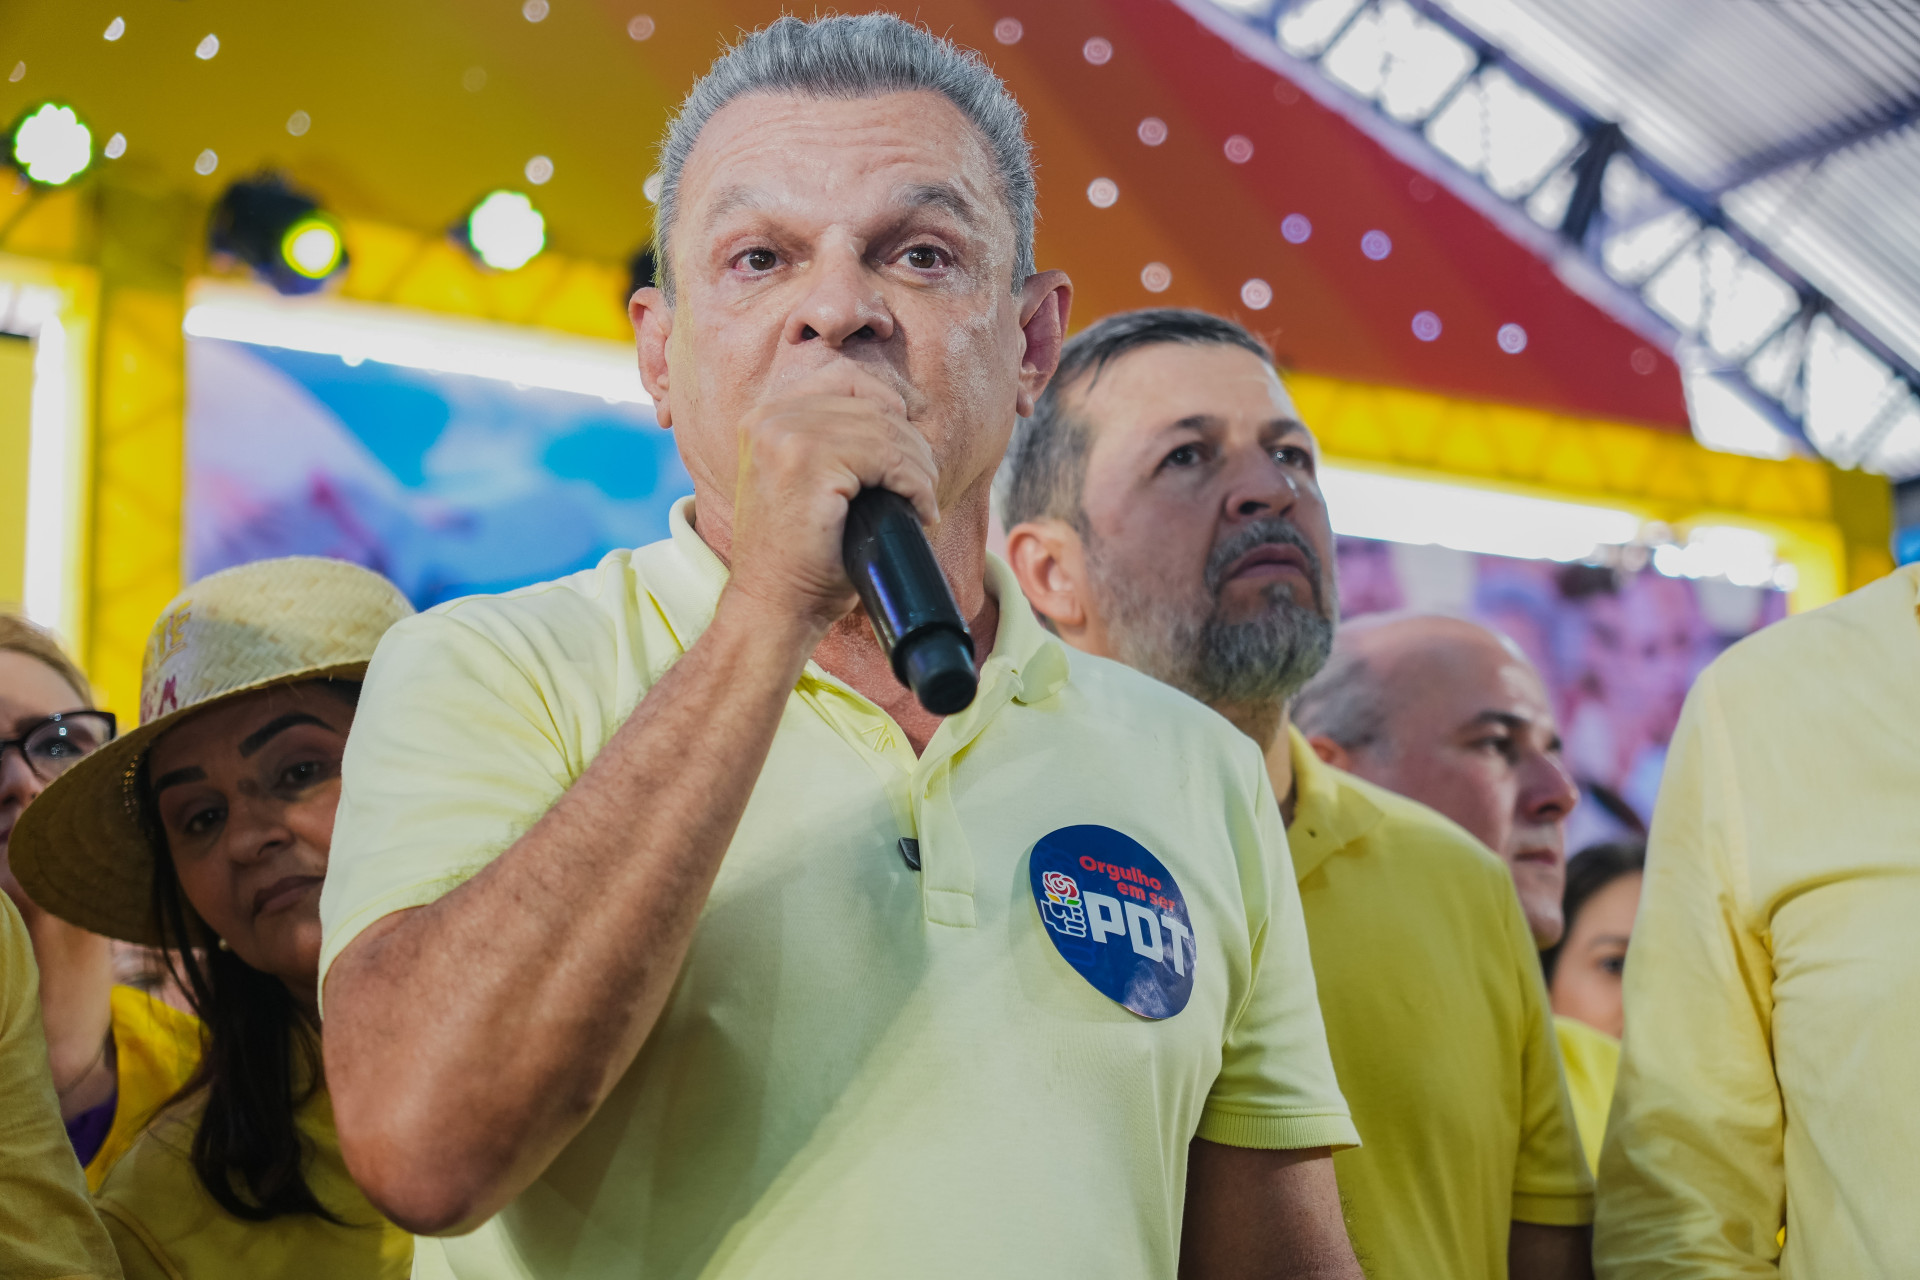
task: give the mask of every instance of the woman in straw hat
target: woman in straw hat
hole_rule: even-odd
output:
[[[342,1161],[322,1074],[315,984],[321,940],[318,907],[339,792],[339,769],[364,670],[382,633],[412,609],[394,587],[376,574],[336,560],[296,557],[251,564],[205,577],[167,607],[151,634],[143,666],[140,726],[96,751],[58,777],[22,816],[10,839],[13,872],[36,903],[87,930],[165,949],[206,1029],[205,1054],[195,1078],[107,1177],[96,1201],[130,1277],[403,1277],[411,1268],[411,1239],[379,1217],[353,1184]]]
[[[21,912],[40,972],[40,996],[52,1076],[68,1136],[95,1192],[159,1107],[180,1090],[198,1063],[200,1040],[199,1022],[134,987],[116,984],[114,942],[47,912],[25,894],[9,869],[10,832],[22,812],[57,777],[114,737],[115,717],[94,707],[88,681],[50,633],[17,614],[0,613],[0,889]]]

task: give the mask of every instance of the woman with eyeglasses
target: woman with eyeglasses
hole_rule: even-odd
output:
[[[22,914],[40,972],[41,1005],[51,1071],[62,1117],[91,1189],[96,1190],[154,1113],[189,1077],[199,1057],[200,1036],[197,1021],[134,987],[115,984],[112,940],[50,914],[22,891],[8,859],[9,837],[22,812],[55,778],[115,737],[115,716],[94,708],[87,680],[50,634],[17,614],[0,614],[0,886]]]
[[[293,556],[229,569],[202,579],[167,607],[150,636],[142,674],[141,725],[68,766],[12,830],[12,865],[22,885],[44,908],[96,933],[162,949],[207,1030],[201,1067],[110,1173],[94,1199],[130,1280],[187,1280],[271,1276],[284,1280],[402,1280],[411,1270],[412,1238],[383,1219],[354,1184],[344,1164],[324,1079],[316,986],[321,942],[318,902],[329,858],[344,746],[356,712],[361,678],[381,634],[412,608],[386,579],[349,563]]]

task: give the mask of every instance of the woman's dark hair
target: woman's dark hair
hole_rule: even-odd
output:
[[[227,949],[187,903],[168,847],[143,758],[135,777],[140,815],[154,855],[153,904],[167,965],[180,981],[193,1010],[205,1026],[204,1054],[198,1068],[172,1101],[176,1102],[204,1091],[207,1101],[191,1142],[190,1159],[198,1179],[221,1208],[238,1219],[259,1222],[306,1213],[334,1223],[342,1222],[315,1195],[302,1172],[309,1146],[296,1127],[295,1114],[324,1085],[319,1029],[279,979],[255,969]],[[327,690],[357,704],[359,682],[329,680]]]
[[[1563,894],[1563,912],[1564,928],[1560,942],[1540,954],[1546,979],[1551,984],[1561,950],[1572,933],[1579,914],[1589,900],[1614,881],[1626,875],[1644,872],[1646,844],[1636,841],[1602,843],[1589,846],[1569,860]]]

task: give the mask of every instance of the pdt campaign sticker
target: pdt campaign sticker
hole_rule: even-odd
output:
[[[1098,825],[1075,825],[1056,830],[1039,839],[1029,860],[1032,888],[1042,922],[1061,956],[1098,990],[1137,1015],[1155,1020],[1175,1016],[1187,1005],[1192,991],[1198,949],[1184,899],[1169,870],[1141,844],[1116,830]]]

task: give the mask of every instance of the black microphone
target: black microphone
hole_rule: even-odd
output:
[[[970,632],[913,507],[907,499],[889,490],[868,487],[850,501],[843,544],[843,564],[860,597],[883,652],[888,656],[894,673],[928,712],[943,716],[960,712],[973,702],[978,682]]]

